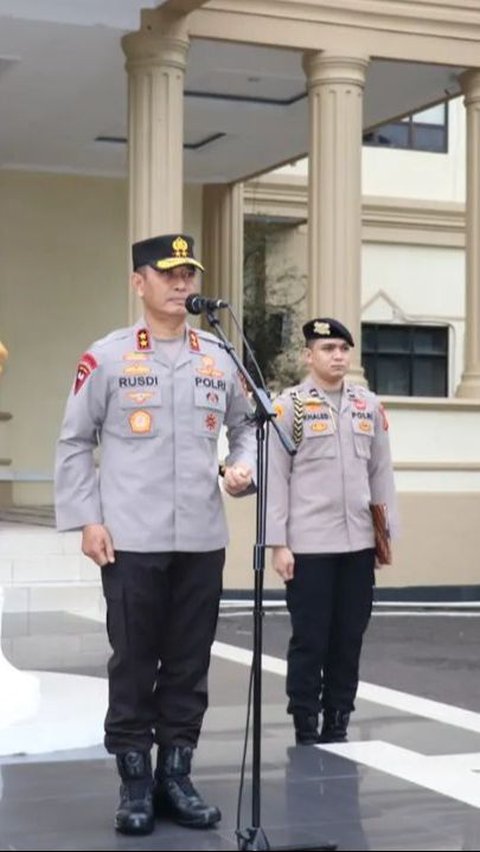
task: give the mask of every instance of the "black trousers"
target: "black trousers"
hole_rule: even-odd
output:
[[[225,549],[202,553],[175,552],[150,554],[119,551],[115,552],[115,563],[102,567],[102,583],[107,606],[107,632],[113,653],[108,663],[109,705],[105,720],[105,746],[108,752],[115,754],[131,750],[149,751],[153,744],[196,746],[208,700],[208,668],[218,617]]]
[[[289,700],[287,709],[289,713],[304,711],[316,714],[321,708],[348,711],[353,711],[359,676],[359,663],[363,637],[371,615],[374,580],[374,552],[372,548],[356,552],[320,555],[310,554],[295,554],[294,578],[286,584],[286,600],[291,619],[292,633],[288,649],[286,690]]]

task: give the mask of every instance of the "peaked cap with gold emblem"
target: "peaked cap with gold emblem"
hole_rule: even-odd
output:
[[[331,318],[317,318],[310,321],[303,325],[303,332],[306,342],[317,339],[344,339],[352,348],[354,345],[354,341],[350,332],[343,324],[336,320]]]
[[[203,271],[204,267],[194,256],[194,241],[191,236],[180,234],[171,234],[154,237],[134,243],[132,247],[133,270],[147,265],[159,270],[168,270],[178,266],[189,265],[196,267]]]

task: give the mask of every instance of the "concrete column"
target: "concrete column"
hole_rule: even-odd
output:
[[[480,69],[471,69],[463,74],[460,78],[466,109],[466,273],[465,328],[464,371],[456,393],[459,397],[480,398],[480,220]]]
[[[181,232],[183,215],[183,96],[186,61],[189,42],[185,19],[163,15],[156,10],[144,10],[142,14],[142,25],[138,32],[128,34],[122,40],[128,78],[128,169],[129,191],[129,242],[163,233]],[[130,319],[134,319],[138,311],[132,295],[130,306]]]
[[[362,124],[363,92],[368,61],[367,57],[345,57],[322,52],[307,52],[304,57],[304,68],[307,78],[309,97],[309,179],[308,238],[309,316],[330,316],[340,320],[351,330],[357,347],[353,351],[351,378],[355,381],[364,381],[360,363],[361,347],[361,190]]]
[[[203,234],[202,261],[205,267],[203,290],[204,295],[221,298],[229,302],[241,326],[243,326],[243,184],[210,184],[203,187]],[[234,324],[228,311],[222,309],[219,315],[223,329],[234,346],[238,355],[242,358],[242,347],[240,335]]]
[[[13,416],[8,412],[2,411],[0,405],[0,473],[5,472],[7,468],[11,465],[10,448],[10,422]],[[13,497],[12,480],[0,478],[0,506],[12,505],[13,501]],[[8,350],[0,340],[0,377],[3,371],[5,363],[8,357]],[[0,628],[1,626],[1,596],[0,598]],[[0,665],[1,663],[1,650],[0,652]]]

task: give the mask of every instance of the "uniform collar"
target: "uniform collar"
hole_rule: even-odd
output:
[[[311,375],[301,384],[302,392],[306,392],[309,396],[319,399],[330,406],[332,405],[331,399],[328,392],[317,384]],[[342,388],[341,406],[343,407],[345,398],[345,393],[343,392],[344,386]]]

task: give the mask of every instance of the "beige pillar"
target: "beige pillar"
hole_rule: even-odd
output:
[[[128,168],[129,190],[129,230],[130,242],[163,233],[181,232],[183,214],[183,95],[186,60],[189,43],[185,19],[162,15],[155,10],[144,10],[142,14],[142,26],[138,32],[128,34],[122,40],[128,76]],[[138,312],[132,296],[130,307],[131,320]]]
[[[203,234],[202,261],[205,267],[203,295],[220,298],[229,302],[240,325],[243,326],[243,184],[211,184],[205,186],[203,192]],[[233,345],[240,358],[242,357],[242,345],[240,335],[234,324],[228,311],[222,308],[218,313],[222,328]]]
[[[10,422],[12,418],[11,414],[7,412],[2,412],[0,407],[0,472],[11,465],[10,449]],[[12,505],[13,499],[12,480],[0,480],[0,506],[8,505]],[[3,371],[4,365],[8,357],[8,350],[0,340],[0,376]],[[0,619],[1,617],[1,600],[0,602]]]
[[[466,265],[465,286],[466,290],[465,309],[465,328],[464,371],[455,395],[462,397],[475,398],[480,397],[480,70],[474,68],[464,73],[460,78],[466,109]]]
[[[309,317],[328,316],[341,320],[351,331],[357,346],[353,351],[351,376],[354,381],[364,381],[360,363],[361,349],[361,189],[362,122],[363,92],[368,61],[367,57],[344,57],[323,52],[307,52],[304,58],[304,67],[307,77],[309,97],[309,180],[308,235]]]

